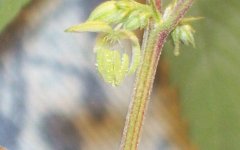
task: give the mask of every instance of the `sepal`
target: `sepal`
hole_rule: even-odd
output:
[[[87,21],[87,22],[77,25],[75,25],[65,30],[65,32],[111,32],[112,30],[111,25],[110,27],[107,23],[100,21]]]

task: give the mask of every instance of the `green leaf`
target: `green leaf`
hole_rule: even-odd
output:
[[[165,49],[165,53],[169,59],[170,63],[172,84],[179,87],[181,101],[184,115],[188,121],[190,129],[190,134],[195,144],[199,146],[199,150],[240,150],[240,68],[240,44],[239,40],[240,34],[240,30],[239,26],[240,22],[239,16],[240,12],[240,1],[236,0],[221,1],[217,0],[203,0],[199,1],[196,1],[191,9],[193,15],[200,15],[206,18],[193,25],[197,33],[195,34],[196,45],[196,49],[184,46],[180,49],[184,49],[179,57],[174,57],[169,47]]]
[[[20,11],[22,8],[22,7],[26,5],[30,0],[0,0],[0,32],[13,20]]]
[[[107,23],[99,21],[87,21],[87,22],[77,25],[75,25],[65,30],[67,32],[111,32],[112,30],[111,25],[110,27]]]

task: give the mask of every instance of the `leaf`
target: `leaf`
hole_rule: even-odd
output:
[[[20,11],[22,8],[22,7],[26,5],[30,0],[0,0],[0,32],[13,20]]]
[[[110,27],[107,23],[99,21],[87,21],[87,22],[77,25],[75,25],[65,30],[65,32],[111,32],[112,30],[111,25]]]
[[[193,25],[197,32],[195,36],[197,48],[193,50],[193,48],[184,46],[180,49],[183,49],[182,54],[178,57],[174,57],[169,47],[164,50],[170,62],[172,84],[179,87],[181,102],[182,102],[183,112],[188,121],[190,129],[190,134],[195,144],[199,146],[199,150],[240,150],[240,68],[240,41],[239,43],[240,31],[239,26],[240,22],[239,18],[240,10],[240,1],[234,0],[228,0],[227,2],[216,0],[201,0],[194,3],[191,14],[200,15],[206,18]]]

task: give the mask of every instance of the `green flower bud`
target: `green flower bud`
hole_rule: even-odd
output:
[[[123,29],[130,30],[135,30],[139,28],[140,26],[139,22],[140,22],[139,18],[138,17],[134,17],[134,18],[129,19],[125,22],[124,23],[123,27],[125,28]]]
[[[125,17],[128,13],[128,10],[126,9],[122,9],[117,6],[118,1],[109,1],[105,2],[100,5],[94,10],[93,11],[90,15],[88,20],[91,21],[96,21],[96,20],[105,22],[110,24],[112,23],[116,24],[121,22]]]
[[[167,19],[167,17],[168,19],[171,14],[174,6],[173,4],[169,4],[171,5],[167,6],[163,14],[163,18],[162,16],[163,21]]]
[[[177,57],[178,56],[180,52],[179,53],[180,42],[181,42],[186,45],[187,45],[191,44],[194,48],[195,46],[195,42],[193,34],[194,32],[193,28],[189,25],[179,25],[181,26],[177,26],[174,31],[173,31],[171,35],[174,43],[175,48],[174,49],[174,53]]]
[[[131,0],[127,1],[129,0],[119,0],[121,1],[117,1],[116,6],[120,9],[126,9],[131,10],[135,8],[140,6],[141,8],[142,4],[139,3]]]
[[[124,23],[123,24],[124,29],[129,30],[135,30],[139,28],[141,29],[145,27],[147,25],[149,18],[153,16],[153,14],[150,9],[148,10],[141,9],[137,9],[137,10],[131,12]]]
[[[195,32],[193,28],[189,25],[184,25],[180,26],[180,39],[185,45],[189,45],[190,44],[195,47],[195,42],[193,34]]]
[[[153,14],[151,7],[148,5],[142,4],[134,1],[120,0],[118,1],[109,1],[105,2],[97,7],[91,14],[89,17],[88,21],[100,21],[105,22],[109,24],[124,24],[124,29],[134,30],[138,28],[143,28],[147,25],[148,20]]]

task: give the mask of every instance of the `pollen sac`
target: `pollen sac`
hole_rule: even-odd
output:
[[[138,38],[136,36],[133,32],[125,30],[123,30],[119,32],[119,35],[121,39],[127,39],[131,41],[132,49],[132,56],[131,63],[128,74],[133,74],[137,69],[140,63],[141,57],[141,52]]]
[[[193,28],[189,25],[183,25],[181,26],[180,27],[180,38],[182,42],[186,45],[189,45],[190,44],[195,47],[195,42],[193,34],[195,32]]]
[[[124,80],[128,73],[129,65],[129,59],[128,55],[124,53],[124,54],[121,55],[119,51],[115,50],[103,49],[98,49],[96,53],[97,61],[97,67],[99,72],[105,81],[109,83],[114,86],[117,86]]]
[[[96,55],[97,67],[99,72],[105,81],[115,86],[119,85],[127,76],[133,74],[137,69],[140,63],[141,55],[140,47],[138,39],[134,33],[129,31],[123,30],[119,30],[121,31],[117,31],[114,33],[109,33],[101,34],[97,37],[96,44],[94,48],[95,53],[96,51]],[[125,52],[121,52],[117,50],[110,50],[113,49],[113,45],[117,45],[121,47],[121,40],[128,40],[130,41],[132,46],[132,50],[131,59],[130,59],[128,54],[124,51]]]
[[[162,19],[165,20],[168,18],[169,18],[170,14],[171,15],[174,5],[172,4],[169,5],[169,7],[168,5],[164,11]]]

